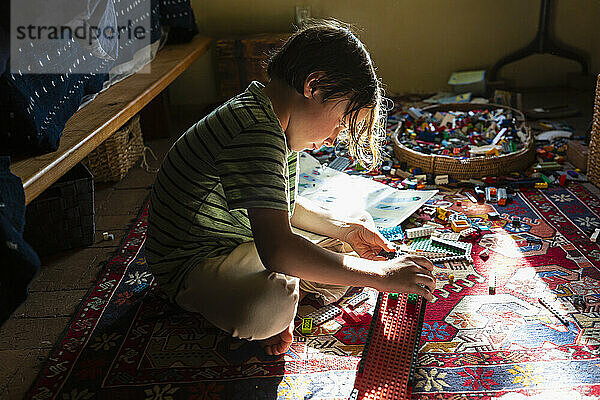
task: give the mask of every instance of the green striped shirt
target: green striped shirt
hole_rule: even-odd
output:
[[[202,119],[181,136],[169,151],[161,167],[151,193],[146,250],[147,261],[160,286],[173,300],[191,267],[205,258],[228,254],[241,243],[253,240],[247,208],[268,208],[288,211],[289,215],[293,212],[297,183],[297,152],[289,151],[284,133],[268,98],[262,90],[264,86],[258,82],[252,82],[245,92],[233,98]]]

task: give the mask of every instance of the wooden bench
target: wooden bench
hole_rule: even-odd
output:
[[[141,71],[112,86],[100,94],[91,102],[72,116],[68,121],[62,135],[60,145],[57,151],[39,156],[15,161],[11,164],[11,171],[22,179],[27,204],[35,198],[79,162],[138,112],[163,90],[209,48],[212,39],[206,37],[196,36],[190,43],[166,46],[158,52],[154,60]]]

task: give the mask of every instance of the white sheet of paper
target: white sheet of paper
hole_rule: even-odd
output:
[[[298,194],[320,204],[321,206],[334,212],[342,217],[352,215],[364,210],[370,213],[377,227],[382,228],[397,226],[421,207],[439,191],[435,190],[399,190],[367,178],[347,174],[327,167],[323,168],[315,158],[305,153],[299,153],[299,165]]]

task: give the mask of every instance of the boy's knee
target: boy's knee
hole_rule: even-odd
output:
[[[241,310],[240,314],[244,317],[233,326],[232,336],[254,340],[259,340],[268,338],[280,333],[288,328],[295,316],[296,311],[299,298],[299,278],[286,276],[280,273],[270,272],[268,276],[266,284],[260,289],[260,293],[256,293],[249,297],[247,302],[244,306],[245,310]]]

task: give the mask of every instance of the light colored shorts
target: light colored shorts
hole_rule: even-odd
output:
[[[348,287],[305,281],[298,278],[267,270],[262,264],[254,242],[247,242],[238,246],[228,255],[206,259],[191,269],[175,299],[176,303],[185,310],[202,314],[211,323],[236,337],[252,340],[259,340],[271,337],[288,328],[296,313],[299,297],[299,290],[313,294],[325,304],[335,302],[344,295]],[[348,245],[336,239],[327,239],[317,244],[329,250],[346,253],[351,251]]]

